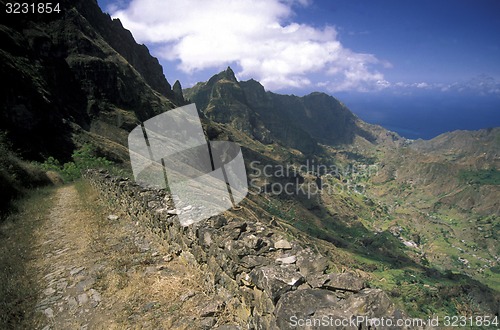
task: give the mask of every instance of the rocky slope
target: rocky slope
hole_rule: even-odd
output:
[[[500,285],[497,266],[500,259],[500,251],[496,237],[500,224],[500,171],[500,128],[493,128],[474,131],[459,131],[447,133],[428,141],[418,140],[395,152],[388,152],[382,160],[378,176],[374,177],[368,192],[374,199],[389,206],[391,215],[389,219],[375,221],[375,227],[388,228],[403,240],[415,243],[413,249],[420,252],[425,261],[439,269],[446,269],[467,274],[497,289]]]
[[[276,142],[290,148],[296,149],[306,155],[313,155],[319,153],[321,149],[317,144],[340,145],[352,144],[358,137],[370,142],[384,142],[389,135],[393,141],[403,141],[397,134],[363,122],[338,100],[324,93],[312,93],[303,97],[299,97],[292,95],[282,95],[265,91],[263,86],[255,80],[237,81],[233,71],[228,67],[226,71],[219,73],[206,82],[200,83],[184,91],[186,98],[195,103],[206,116],[217,123],[230,124],[235,128],[241,130],[264,144],[270,144]]]
[[[87,1],[60,1],[61,13],[47,15],[9,16],[5,14],[0,25],[0,75],[10,78],[8,86],[0,91],[0,129],[7,131],[16,148],[29,158],[42,159],[50,155],[60,158],[68,158],[75,145],[84,140],[96,141],[111,158],[126,159],[126,155],[115,143],[125,145],[127,132],[139,122],[184,101],[175,95],[163,74],[157,59],[151,57],[146,47],[135,42],[130,32],[124,29],[119,20],[113,20],[101,11],[95,0]],[[2,8],[6,1],[1,0]]]

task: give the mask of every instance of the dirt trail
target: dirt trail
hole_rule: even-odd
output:
[[[37,308],[44,313],[48,324],[42,329],[59,328],[83,328],[95,314],[94,309],[101,303],[102,297],[99,292],[90,288],[96,281],[91,275],[95,270],[97,260],[90,252],[92,238],[88,220],[92,216],[80,207],[80,202],[75,186],[65,186],[56,191],[56,200],[47,220],[37,232],[35,238],[38,244],[37,257],[33,266],[42,277],[43,292],[37,304]]]
[[[46,197],[55,199],[47,219],[34,233],[34,255],[28,268],[36,275],[40,293],[37,303],[34,324],[35,328],[44,330],[55,329],[210,329],[218,321],[214,318],[200,315],[199,311],[209,309],[211,297],[209,279],[203,271],[182,258],[168,255],[165,247],[158,238],[140,225],[118,213],[112,214],[97,200],[96,191],[84,184],[80,184],[78,190],[72,185],[58,188],[53,196]]]

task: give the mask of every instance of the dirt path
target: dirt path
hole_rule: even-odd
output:
[[[39,245],[38,255],[33,266],[42,276],[43,293],[37,304],[37,309],[45,313],[47,325],[42,329],[59,328],[80,328],[88,326],[89,322],[95,315],[95,309],[102,301],[101,293],[92,287],[95,282],[94,273],[99,265],[94,263],[96,258],[89,253],[92,245],[92,235],[88,220],[92,216],[80,207],[80,202],[77,191],[73,185],[60,188],[56,192],[54,207],[50,211],[48,219],[36,233],[35,240]]]
[[[210,315],[210,303],[212,296],[210,280],[206,272],[178,257],[168,255],[160,240],[146,229],[117,212],[112,214],[97,199],[96,192],[86,184],[59,187],[51,197],[53,205],[46,218],[33,234],[34,250],[27,269],[35,276],[39,293],[36,304],[33,323],[34,328],[46,330],[53,329],[211,329],[218,321]],[[200,315],[200,311],[208,309],[207,315]]]

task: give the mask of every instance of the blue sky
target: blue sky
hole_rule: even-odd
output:
[[[387,109],[385,116],[383,105],[397,106],[393,111],[400,111],[399,115],[412,116],[412,112],[433,109],[449,116],[452,109],[439,108],[459,104],[464,120],[450,128],[479,128],[487,122],[494,127],[500,124],[500,1],[494,0],[333,0],[329,1],[307,0],[213,0],[209,1],[187,0],[99,0],[100,6],[114,17],[118,17],[139,42],[147,45],[153,55],[159,58],[167,78],[172,83],[179,78],[184,88],[204,80],[230,65],[240,80],[253,78],[260,81],[268,91],[303,95],[313,91],[322,91],[338,97],[363,118],[391,127],[400,132],[410,131],[416,127],[401,127],[384,119],[395,116]],[[413,109],[412,104],[425,99],[427,105],[431,99],[435,101],[423,110]],[[474,124],[469,117],[479,115],[484,118]],[[435,133],[426,132],[421,137],[429,137]],[[461,102],[444,102],[445,99],[455,99]],[[462,107],[470,99],[470,107]]]
[[[480,0],[476,1],[464,0],[420,0],[416,1],[402,0],[342,0],[317,2],[304,16],[307,21],[334,24],[339,31],[340,39],[345,46],[358,52],[365,52],[374,54],[379,58],[386,60],[392,64],[392,68],[382,71],[389,82],[406,82],[453,83],[487,73],[497,79],[500,75],[500,1],[492,0]]]

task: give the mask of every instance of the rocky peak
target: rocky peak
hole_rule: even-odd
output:
[[[314,93],[301,97],[290,95],[282,95],[266,91],[262,85],[253,79],[241,82],[237,81],[231,68],[227,69],[212,77],[208,82],[199,84],[188,91],[189,98],[197,104],[198,108],[207,113],[213,121],[225,123],[239,121],[239,128],[246,127],[243,131],[255,133],[255,127],[259,126],[259,130],[265,129],[271,133],[266,135],[266,141],[278,141],[285,146],[296,149],[306,154],[314,154],[318,149],[317,142],[333,145],[346,144],[351,144],[356,137],[361,137],[371,142],[375,141],[373,134],[362,125],[359,120],[351,111],[335,98],[323,93]],[[248,123],[242,126],[242,120]]]
[[[107,14],[102,12],[95,0],[81,0],[73,2],[76,9],[102,37],[107,43],[130,63],[141,75],[151,88],[167,97],[172,97],[173,93],[170,85],[163,74],[163,69],[156,58],[151,56],[147,47],[136,43],[130,31],[124,28],[119,19],[113,19]]]
[[[224,78],[230,81],[237,82],[237,80],[235,76],[234,72],[229,65],[226,70],[222,72]]]
[[[174,98],[176,102],[176,104],[180,105],[186,103],[186,101],[184,97],[182,87],[180,82],[178,81],[180,80],[176,80],[172,88],[173,94],[174,94]]]
[[[233,70],[228,66],[226,70],[219,73],[210,78],[206,83],[206,85],[211,86],[215,84],[220,81],[224,81],[233,83],[238,84],[238,82],[236,78]]]

